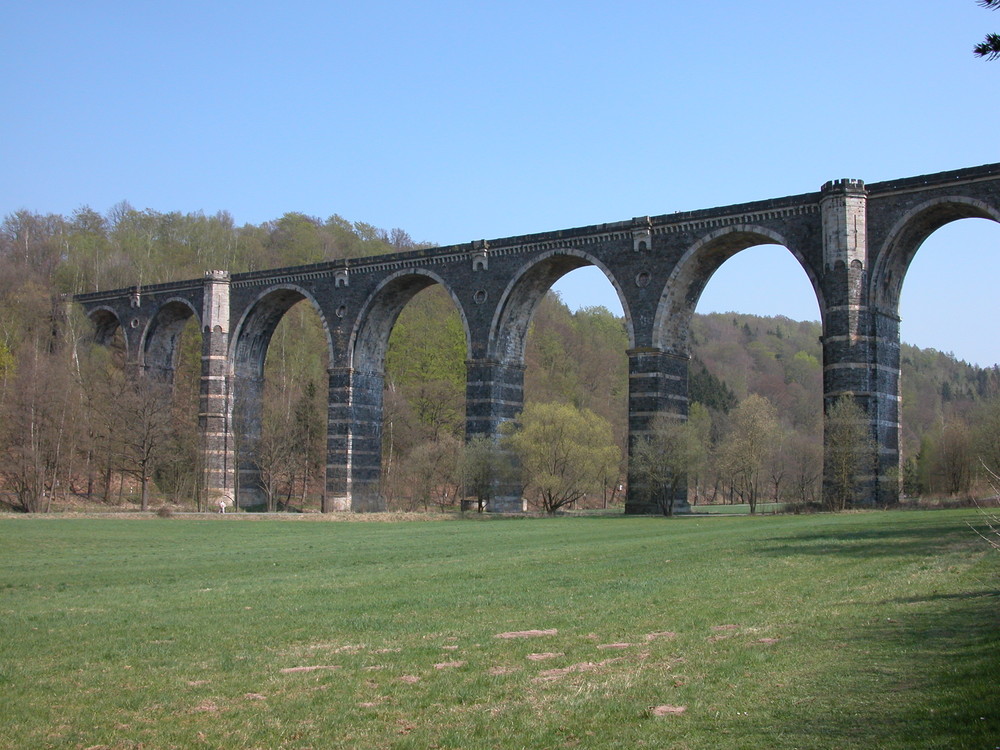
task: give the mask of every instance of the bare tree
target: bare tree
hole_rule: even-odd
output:
[[[260,487],[264,493],[269,513],[278,510],[278,499],[281,489],[289,485],[299,462],[296,454],[293,429],[288,419],[283,419],[281,414],[273,412],[265,412],[260,436],[254,447],[253,460],[259,472]]]
[[[688,469],[692,465],[695,454],[695,443],[692,432],[687,423],[668,416],[661,415],[654,418],[649,434],[636,441],[632,453],[632,475],[634,485],[632,489],[644,493],[648,501],[656,505],[665,516],[672,516],[678,493],[686,490]]]
[[[731,425],[721,447],[721,454],[730,474],[734,489],[750,507],[751,514],[755,513],[766,472],[766,466],[775,451],[779,441],[779,424],[775,408],[767,399],[756,394],[751,394],[738,405],[731,414]]]
[[[459,479],[462,447],[457,439],[449,435],[444,435],[438,440],[425,440],[416,445],[399,462],[398,475],[400,479],[400,505],[409,510],[429,510],[432,505],[444,510],[456,502],[461,483]]]
[[[796,448],[790,455],[791,464],[790,471],[795,500],[803,504],[809,504],[817,502],[818,496],[817,490],[822,476],[822,464],[823,448],[821,443],[815,436],[798,434],[796,441]]]
[[[974,531],[996,551],[1000,551],[1000,517],[994,512],[987,512],[980,508],[980,511],[985,520],[986,526],[986,530],[981,530],[971,523],[969,525]],[[984,463],[982,465],[989,479],[989,483],[993,491],[994,495],[1000,494],[1000,477]]]
[[[825,420],[825,441],[826,445],[825,464],[827,483],[825,490],[826,505],[833,511],[844,510],[852,505],[857,495],[861,479],[866,474],[871,472],[875,448],[874,441],[869,433],[868,419],[863,409],[849,396],[842,396],[829,408]]]
[[[126,419],[123,426],[124,448],[124,470],[136,478],[140,484],[141,511],[149,510],[149,496],[155,470],[163,448],[169,437],[172,418],[171,389],[169,384],[147,377],[135,375],[127,378],[122,401],[118,404]]]
[[[995,397],[981,405],[974,416],[976,427],[975,436],[976,450],[984,466],[1000,469],[1000,398]]]
[[[462,506],[465,510],[465,497],[476,497],[476,510],[481,513],[485,511],[493,499],[498,488],[509,484],[515,472],[510,452],[504,449],[496,440],[486,435],[476,435],[466,443],[461,453],[460,466],[463,488]]]
[[[7,401],[0,419],[0,473],[6,486],[13,490],[13,500],[7,504],[23,512],[48,512],[54,495],[69,487],[71,456],[77,444],[77,435],[82,423],[78,410],[79,400],[65,355],[65,350],[57,346],[52,350],[39,345],[24,348],[18,360],[14,384],[19,397]]]
[[[967,423],[952,417],[943,425],[935,447],[935,473],[939,475],[943,483],[944,488],[949,494],[954,495],[969,491],[971,485],[974,454],[974,447],[971,433]]]
[[[690,405],[686,427],[688,433],[690,451],[688,469],[688,484],[693,487],[693,504],[697,504],[702,498],[704,485],[713,453],[712,436],[712,417],[708,408],[701,403],[695,402]]]

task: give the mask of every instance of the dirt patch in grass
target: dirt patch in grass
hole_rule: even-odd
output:
[[[687,709],[686,706],[661,705],[650,708],[650,713],[654,716],[662,717],[663,716],[677,716],[685,713]]]
[[[716,625],[711,627],[711,630],[717,634],[709,637],[706,639],[708,643],[714,643],[731,637],[739,628],[739,626],[734,624],[725,624],[723,625]]]
[[[582,662],[565,667],[547,670],[542,671],[533,681],[536,682],[544,682],[556,680],[570,674],[587,672],[592,671],[613,663],[624,661],[626,657],[616,657],[618,658],[609,659],[598,662]]]
[[[366,647],[364,645],[352,644],[347,644],[342,646],[338,647],[333,650],[333,653],[347,653],[351,654],[356,653],[363,650]]]
[[[311,665],[309,666],[301,666],[284,668],[279,671],[282,673],[291,673],[308,672],[320,670],[336,670],[341,668],[340,665]]]
[[[488,669],[488,674],[495,676],[510,674],[520,671],[520,667],[506,666],[495,666]]]
[[[533,653],[526,656],[527,659],[533,661],[541,661],[564,656],[564,653],[558,652],[546,652],[544,653]]]
[[[645,641],[651,641],[656,640],[661,638],[668,639],[674,638],[676,635],[676,633],[672,631],[660,631],[656,632],[645,634]]]
[[[512,631],[496,634],[495,637],[503,639],[528,638],[550,636],[558,635],[558,629],[548,629],[542,630],[538,630],[534,630]]]

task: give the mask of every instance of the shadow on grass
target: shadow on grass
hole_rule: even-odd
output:
[[[847,623],[834,638],[843,648],[841,662],[816,678],[816,686],[855,685],[860,694],[823,695],[821,686],[806,727],[801,721],[801,714],[792,710],[782,731],[801,738],[804,747],[824,737],[823,747],[851,747],[1000,748],[1000,593],[992,579],[963,591],[957,581],[945,591],[895,597],[871,604],[872,619]],[[974,518],[934,519],[925,516],[899,523],[899,516],[891,516],[892,524],[853,527],[840,524],[826,530],[821,526],[766,537],[754,554],[786,558],[798,555],[871,562],[872,566],[900,570],[896,564],[981,553],[986,548],[966,522]],[[878,701],[863,699],[876,694]]]
[[[789,735],[801,735],[805,746],[822,736],[829,747],[852,746],[944,748],[993,748],[1000,745],[1000,633],[1000,591],[976,591],[887,600],[884,604],[893,610],[895,617],[873,620],[847,638],[851,659],[840,668],[852,671],[881,695],[881,700],[873,702],[854,701],[854,710],[845,716],[834,710],[843,700],[834,696],[827,698],[831,710],[814,712],[807,726],[792,721],[782,729]]]
[[[846,529],[840,526],[827,532],[794,533],[766,538],[762,546],[755,548],[755,553],[784,557],[791,555],[830,556],[842,556],[867,558],[916,556],[925,557],[975,540],[975,532],[962,522],[915,526],[907,525],[896,525],[880,528]]]

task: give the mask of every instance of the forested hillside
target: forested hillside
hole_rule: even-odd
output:
[[[161,213],[120,204],[104,215],[85,208],[68,217],[17,212],[0,224],[0,492],[6,506],[37,511],[74,498],[109,503],[198,503],[197,415],[200,333],[192,322],[184,333],[181,359],[172,390],[126,378],[121,349],[91,347],[88,321],[61,301],[62,294],[199,277],[209,268],[244,271],[421,248],[402,230],[387,231],[334,216],[324,220],[293,213],[263,224],[237,227],[228,215]],[[693,502],[725,502],[755,496],[801,502],[818,502],[822,459],[820,324],[730,313],[694,317],[690,386],[691,414],[683,448]],[[391,336],[386,373],[383,492],[391,508],[451,507],[473,490],[476,456],[464,447],[464,335],[449,297],[433,287],[419,294],[401,315]],[[591,451],[604,462],[579,485],[565,499],[577,506],[616,503],[624,476],[628,383],[624,323],[602,307],[572,312],[550,293],[536,311],[527,345],[525,381],[527,404],[561,404],[557,419],[581,414],[608,450]],[[905,485],[910,493],[962,494],[980,485],[979,458],[1000,467],[1000,370],[973,367],[944,353],[902,347]],[[273,337],[266,364],[264,435],[253,450],[270,507],[319,507],[324,481],[326,365],[324,340],[317,314],[304,302],[287,314]],[[749,429],[765,443],[754,487],[740,478],[740,450]],[[538,500],[549,490],[525,476],[529,499]]]

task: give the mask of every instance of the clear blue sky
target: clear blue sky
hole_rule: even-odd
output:
[[[294,210],[324,218],[334,213],[388,229],[401,226],[416,239],[451,244],[736,203],[815,190],[829,178],[856,177],[870,182],[1000,161],[995,135],[1000,109],[1000,64],[975,59],[969,51],[988,31],[1000,32],[1000,14],[981,9],[974,1],[708,2],[378,2],[68,2],[9,0],[0,6],[0,216],[20,209],[69,214],[84,204],[103,212],[121,200],[160,211],[229,211],[238,222],[260,223]],[[904,340],[984,364],[1000,361],[995,290],[1000,282],[1000,227],[970,220],[941,230],[921,250],[903,289]],[[698,309],[818,318],[803,274],[776,250],[727,262],[707,288]],[[558,288],[569,304],[615,304],[610,285],[582,274],[565,278]]]

